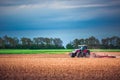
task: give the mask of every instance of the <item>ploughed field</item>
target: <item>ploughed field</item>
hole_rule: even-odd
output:
[[[120,80],[120,58],[70,58],[68,54],[10,54],[1,54],[0,57],[0,80]],[[98,52],[95,54],[108,54],[113,55],[120,56],[120,52]]]

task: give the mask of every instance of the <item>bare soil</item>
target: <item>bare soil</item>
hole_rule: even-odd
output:
[[[4,54],[0,55],[0,80],[120,80],[120,58],[70,58],[68,54],[10,54]],[[106,54],[120,56],[120,53],[118,52],[95,52],[93,53],[100,54]]]
[[[0,58],[71,58],[69,55],[69,53],[64,53],[66,54],[0,54]],[[91,52],[91,54],[94,53],[98,55],[109,55],[118,56],[119,57],[120,56],[120,52]]]

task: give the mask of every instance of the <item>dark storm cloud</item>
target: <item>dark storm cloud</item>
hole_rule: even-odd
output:
[[[47,0],[0,0],[0,6],[13,6],[22,5],[35,4],[42,2],[45,2]]]
[[[116,5],[120,5],[120,0],[0,0],[0,6],[12,6],[27,5],[37,4],[52,3],[56,2],[59,3],[60,2],[61,4],[61,2],[65,4],[66,5],[72,5],[70,6],[78,5],[76,6],[81,5],[86,5],[84,6],[88,5],[89,8],[91,6],[89,5],[100,6],[107,6],[105,5],[109,6]]]

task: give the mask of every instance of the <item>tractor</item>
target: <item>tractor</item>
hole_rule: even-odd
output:
[[[81,57],[89,57],[90,55],[90,50],[87,49],[87,45],[78,45],[78,49],[76,49],[73,51],[72,52],[71,54],[70,52],[70,57],[76,57],[74,56]]]

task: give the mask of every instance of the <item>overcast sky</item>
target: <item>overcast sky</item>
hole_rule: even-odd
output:
[[[120,36],[120,0],[0,0],[0,35],[1,37],[5,35],[7,35],[13,37],[31,37],[29,38],[38,37],[51,37],[55,38],[55,37],[63,39],[64,45],[69,42],[76,38],[86,38],[92,36],[96,36],[94,37],[101,38],[115,36]]]

